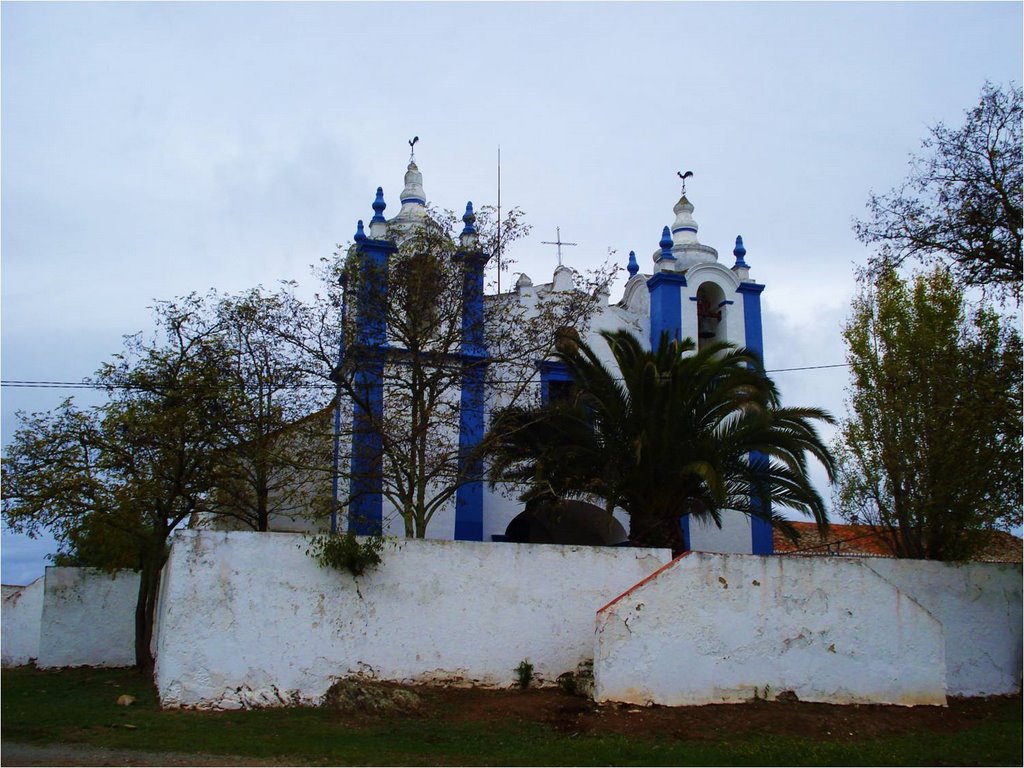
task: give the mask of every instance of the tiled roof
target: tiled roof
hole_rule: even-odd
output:
[[[773,535],[774,552],[781,555],[818,556],[838,555],[853,557],[891,557],[892,553],[881,536],[866,525],[831,524],[827,533],[823,537],[818,531],[815,523],[792,522],[799,535],[799,541],[795,544],[777,529]],[[1024,562],[1024,550],[1021,539],[1008,533],[997,531],[992,533],[989,545],[973,559],[990,562]]]

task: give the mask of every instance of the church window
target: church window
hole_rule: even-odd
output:
[[[568,370],[562,363],[551,361],[541,361],[539,365],[541,377],[541,398],[544,404],[566,400],[571,397],[573,388],[573,380]]]

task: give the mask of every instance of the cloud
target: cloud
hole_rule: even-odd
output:
[[[32,539],[22,534],[11,532],[4,526],[0,535],[0,553],[2,553],[2,582],[6,585],[26,585],[43,575],[45,567],[48,563],[45,557],[56,552],[57,544],[49,535],[43,535],[36,539]]]

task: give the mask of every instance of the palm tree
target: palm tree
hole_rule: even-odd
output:
[[[491,429],[496,448],[490,471],[490,484],[509,483],[526,484],[525,500],[541,497],[601,497],[609,514],[616,505],[630,514],[630,542],[639,546],[670,546],[677,554],[685,549],[679,521],[683,513],[721,525],[721,512],[733,509],[768,521],[794,538],[796,532],[777,512],[784,507],[812,517],[823,530],[828,524],[824,501],[811,484],[807,472],[807,453],[823,464],[832,480],[835,463],[812,422],[835,423],[829,413],[817,408],[782,408],[776,386],[762,371],[757,354],[721,342],[696,351],[692,340],[671,340],[664,334],[657,349],[648,352],[629,331],[601,332],[611,351],[619,372],[609,369],[586,343],[561,344],[557,356],[573,376],[575,385],[572,399],[531,408],[509,408],[497,416]]]

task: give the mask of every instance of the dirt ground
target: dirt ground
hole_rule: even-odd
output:
[[[773,702],[757,701],[741,704],[692,707],[640,707],[612,704],[595,705],[591,700],[569,696],[555,689],[512,690],[502,691],[450,688],[414,688],[424,703],[419,712],[405,713],[401,717],[440,717],[451,722],[519,721],[544,723],[567,735],[597,732],[622,734],[637,738],[649,735],[692,740],[714,740],[720,735],[775,734],[833,741],[860,740],[919,731],[952,732],[961,730],[993,717],[999,708],[1006,706],[1006,699],[951,699],[947,707],[901,707],[874,705],[835,705],[799,702]],[[118,750],[70,745],[31,746],[6,743],[1,746],[3,766],[79,765],[84,766],[182,766],[273,765],[281,763],[245,757]],[[337,714],[353,727],[380,723],[381,716]]]
[[[455,721],[516,720],[545,723],[564,733],[616,733],[632,736],[658,735],[686,739],[713,739],[720,734],[775,734],[827,740],[860,739],[926,730],[948,733],[962,730],[992,717],[1000,705],[1005,706],[1006,698],[950,699],[947,707],[906,707],[875,705],[837,705],[800,702],[756,702],[688,707],[640,707],[616,704],[597,705],[588,699],[571,697],[552,689],[501,691],[450,688],[433,690],[426,695],[437,700]]]

